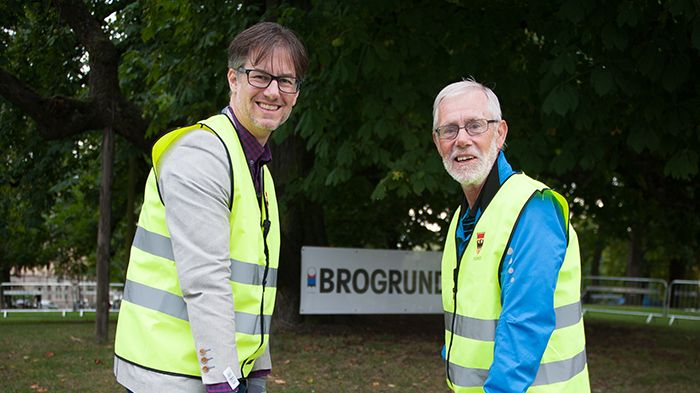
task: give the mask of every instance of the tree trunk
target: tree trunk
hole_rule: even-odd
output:
[[[290,135],[282,143],[273,145],[274,158],[270,170],[274,177],[278,197],[284,208],[280,213],[281,229],[281,243],[277,298],[275,314],[275,320],[290,323],[299,322],[300,281],[301,267],[301,247],[305,245],[322,246],[327,244],[323,211],[322,207],[310,201],[302,195],[290,195],[286,194],[287,186],[293,181],[303,177],[313,163],[312,157],[307,156],[304,141],[296,135]]]
[[[685,277],[686,267],[683,259],[675,257],[670,260],[668,275],[668,279],[669,285],[673,280],[680,279],[684,279]],[[670,302],[669,306],[673,308],[678,306],[678,296],[676,296],[677,286],[673,286],[669,289],[671,292],[669,295]]]
[[[0,269],[0,282],[9,282],[11,277],[11,267],[9,266],[5,266],[3,265]]]
[[[113,169],[114,145],[114,132],[110,127],[104,129],[102,148],[101,175],[102,174],[100,189],[100,210],[97,243],[97,279],[96,320],[95,325],[97,342],[103,344],[108,341],[109,299],[109,271],[111,228],[111,192]]]
[[[127,232],[125,246],[127,249],[126,255],[128,256],[135,233],[136,229],[136,216],[135,211],[137,180],[137,158],[134,154],[130,154],[128,160],[127,199],[127,210],[126,214],[127,222]]]
[[[10,280],[9,267],[1,266],[0,267],[0,283],[9,282]],[[0,309],[2,309],[6,308],[5,305],[4,289],[0,284]]]
[[[299,322],[299,316],[301,269],[301,250],[303,246],[326,246],[325,229],[323,218],[323,212],[320,206],[310,202],[304,198],[299,198],[292,205],[288,205],[287,211],[281,219],[282,224],[280,262],[278,280],[278,305],[275,314],[280,320],[290,323]]]
[[[590,275],[594,276],[598,276],[600,273],[600,264],[602,256],[603,250],[603,246],[604,246],[602,242],[597,242],[594,249],[591,264]]]
[[[643,274],[642,270],[643,254],[642,236],[633,228],[630,234],[629,245],[629,250],[626,274],[627,277],[641,277]]]
[[[668,281],[669,283],[674,280],[679,279],[685,279],[686,269],[686,264],[684,259],[677,257],[670,260],[668,275]]]

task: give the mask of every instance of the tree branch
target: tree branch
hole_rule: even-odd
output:
[[[112,2],[108,4],[96,4],[95,14],[95,18],[99,20],[103,20],[107,17],[113,13],[120,11],[124,9],[129,5],[137,1],[135,0],[118,0]]]
[[[56,0],[55,4],[59,11],[61,17],[71,28],[75,33],[78,39],[85,47],[89,54],[90,73],[89,78],[89,95],[95,97],[113,99],[121,95],[119,88],[117,71],[119,59],[119,54],[115,46],[106,34],[102,31],[100,22],[90,12],[82,0]]]
[[[96,110],[102,121],[100,128],[109,127],[138,147],[145,151],[149,151],[153,141],[144,139],[147,126],[147,121],[143,119],[141,109],[126,99],[120,90],[118,76],[118,68],[120,57],[118,49],[101,28],[101,21],[91,14],[85,3],[81,0],[54,0],[54,4],[58,9],[62,19],[72,28],[79,40],[85,47],[89,54],[89,96],[93,100]]]
[[[39,126],[39,131],[42,137],[49,140],[63,138],[86,131],[100,128],[102,123],[92,102],[80,101],[67,97],[59,96],[48,98],[40,95],[30,87],[0,67],[0,94],[36,121]]]

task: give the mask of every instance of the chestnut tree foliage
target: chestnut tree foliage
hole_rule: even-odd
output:
[[[311,61],[293,117],[273,135],[273,169],[279,190],[283,225],[283,252],[280,287],[292,299],[298,295],[300,246],[313,245],[401,249],[439,249],[461,192],[445,172],[431,140],[433,98],[444,85],[471,76],[495,90],[509,125],[506,153],[514,166],[562,191],[572,204],[573,222],[580,232],[586,271],[674,278],[698,278],[700,225],[695,212],[700,138],[700,77],[700,4],[693,0],[644,1],[403,1],[399,0],[249,1],[208,1],[192,2],[68,0],[0,3],[0,205],[0,268],[6,281],[10,268],[54,263],[66,276],[93,272],[98,215],[100,131],[109,127],[117,134],[112,209],[112,280],[123,279],[133,224],[149,163],[149,148],[159,134],[218,112],[228,101],[225,48],[236,33],[259,20],[273,20],[295,29],[307,46]],[[600,260],[607,245],[628,243],[630,252],[613,260]]]

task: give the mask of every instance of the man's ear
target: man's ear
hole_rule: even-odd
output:
[[[502,150],[505,144],[506,137],[508,132],[508,125],[506,121],[507,120],[501,120],[499,123],[497,132],[498,134],[497,138],[498,142],[498,146],[499,150]]]
[[[238,82],[237,76],[237,72],[233,69],[229,67],[227,74],[227,78],[229,86],[231,91],[233,91],[235,87]]]
[[[432,131],[434,132],[431,132],[433,141],[437,151],[439,155],[442,155],[440,148],[439,138],[436,132]]]

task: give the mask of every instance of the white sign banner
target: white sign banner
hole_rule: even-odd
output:
[[[302,250],[300,314],[442,314],[441,289],[441,252],[425,252],[389,250],[309,247],[304,246]]]

